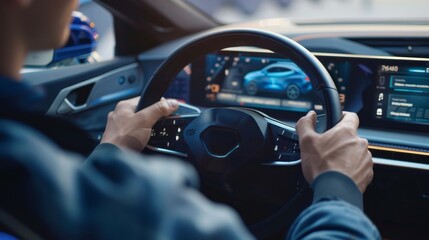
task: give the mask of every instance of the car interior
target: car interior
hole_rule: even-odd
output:
[[[251,232],[259,239],[283,239],[294,219],[311,201],[312,192],[301,172],[298,138],[294,126],[298,119],[310,110],[315,110],[318,115],[318,132],[325,132],[341,119],[341,111],[355,112],[360,118],[359,136],[368,139],[374,163],[374,178],[364,195],[364,211],[380,230],[383,239],[429,239],[429,19],[397,20],[307,20],[279,18],[229,24],[221,23],[185,1],[166,0],[162,1],[141,0],[133,1],[97,0],[96,2],[112,13],[114,19],[115,57],[111,60],[25,73],[22,78],[32,86],[45,89],[46,97],[38,109],[48,115],[69,120],[87,133],[96,145],[102,137],[109,112],[113,110],[120,100],[141,96],[137,111],[152,104],[162,97],[178,99],[181,103],[178,112],[161,120],[154,126],[150,140],[142,155],[158,153],[194,164],[200,176],[202,193],[212,200],[229,205],[237,211]],[[261,70],[272,64],[284,64],[306,74],[289,89],[291,78],[271,76]],[[245,76],[258,83],[245,88]],[[308,81],[312,84],[307,92],[305,85]]]

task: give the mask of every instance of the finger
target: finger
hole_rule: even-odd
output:
[[[313,111],[309,111],[306,116],[302,117],[298,122],[295,127],[298,134],[298,136],[303,136],[304,134],[308,134],[315,133],[316,117],[316,113]]]
[[[128,107],[133,108],[134,112],[139,102],[140,98],[140,96],[137,96],[139,97],[135,97],[124,101],[130,106]]]
[[[115,110],[124,110],[128,111],[133,110],[131,111],[135,112],[136,107],[139,101],[140,97],[135,97],[133,98],[121,101],[118,103]]]
[[[343,127],[346,126],[354,128],[352,129],[357,129],[359,125],[359,120],[358,116],[354,113],[350,112],[343,112],[343,116],[342,120],[338,123],[338,125]]]
[[[162,99],[162,100],[144,109],[143,109],[139,112],[136,114],[143,119],[144,119],[145,123],[146,126],[151,127],[160,119],[169,115],[176,111],[178,108],[178,104],[177,100],[173,99],[167,99],[169,100]]]

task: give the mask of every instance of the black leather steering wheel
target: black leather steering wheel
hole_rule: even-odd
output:
[[[200,113],[184,114],[172,116],[157,123],[148,146],[155,151],[187,157],[199,169],[211,176],[215,176],[220,179],[250,163],[280,166],[299,166],[300,160],[300,153],[297,135],[294,128],[252,109],[234,108],[212,108]],[[251,46],[269,50],[293,61],[309,76],[314,92],[321,102],[326,115],[325,129],[329,129],[339,122],[342,116],[341,107],[337,90],[334,83],[329,74],[320,62],[307,50],[297,43],[284,36],[270,32],[252,29],[230,29],[205,33],[195,38],[174,52],[156,71],[144,89],[137,110],[144,108],[158,101],[163,95],[178,72],[197,58],[209,53],[231,47],[244,46]],[[296,188],[290,191],[297,191]]]

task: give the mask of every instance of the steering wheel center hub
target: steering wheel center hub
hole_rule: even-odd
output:
[[[216,157],[220,158],[224,158],[231,154],[235,150],[240,147],[240,138],[238,132],[233,129],[224,128],[216,127],[208,127],[202,134],[202,140],[206,147],[209,154]]]
[[[200,168],[208,171],[226,173],[231,171],[248,161],[260,159],[263,152],[267,136],[267,131],[268,123],[263,117],[256,113],[248,110],[236,108],[213,108],[203,112],[200,116],[196,118],[186,127],[185,132],[184,139],[187,145],[189,156]]]

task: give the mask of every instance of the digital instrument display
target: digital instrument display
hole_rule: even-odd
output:
[[[190,103],[206,107],[240,106],[258,109],[278,118],[297,119],[304,113],[314,109],[319,113],[323,113],[323,107],[315,95],[308,75],[296,64],[289,59],[267,52],[220,51],[202,57],[192,63],[192,71],[188,70],[191,82],[189,85]],[[331,76],[337,88],[341,105],[344,111],[355,112],[359,115],[361,126],[429,132],[429,128],[421,128],[422,125],[429,125],[429,61],[425,59],[385,57],[381,58],[363,57],[353,57],[349,55],[316,55]],[[289,112],[285,116],[284,111]]]
[[[206,56],[205,63],[205,83],[206,99],[211,102],[238,106],[249,107],[266,108],[299,112],[306,112],[314,108],[314,95],[312,92],[312,86],[309,77],[293,62],[287,59],[268,57],[264,57],[216,54],[211,54]]]
[[[429,67],[413,67],[393,64],[393,65],[382,64],[378,66],[378,70],[377,74],[374,100],[376,108],[374,111],[375,118],[379,119],[419,124],[429,124]]]

